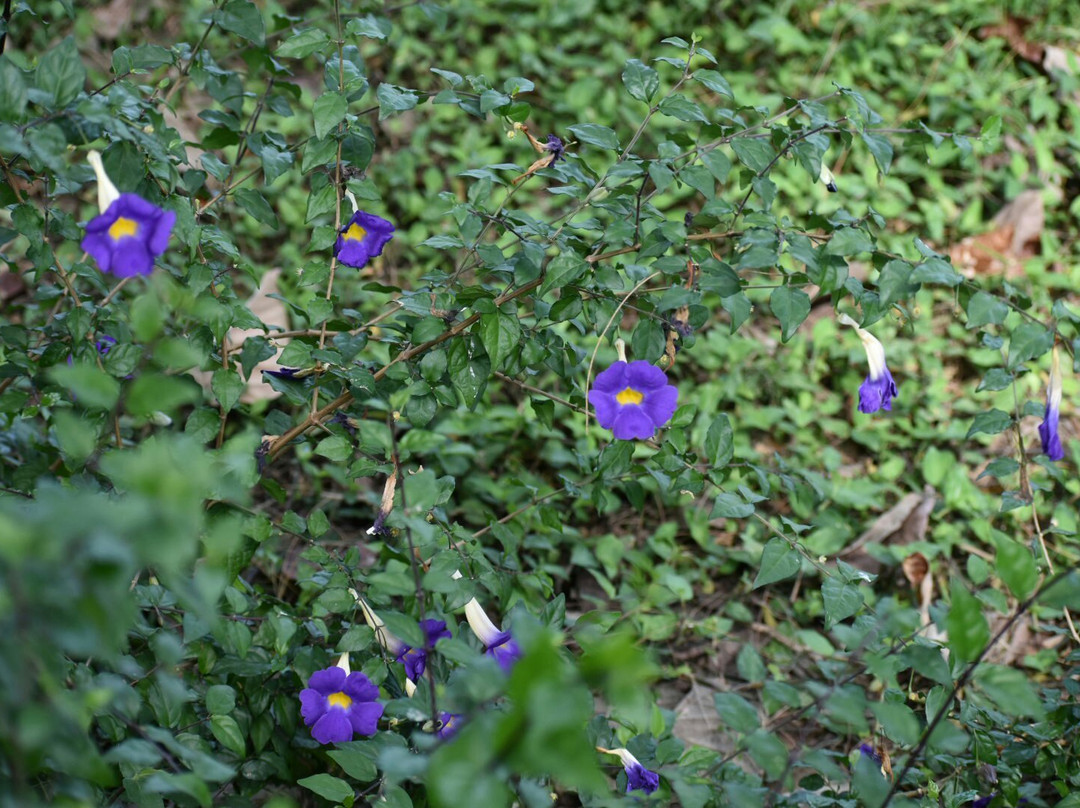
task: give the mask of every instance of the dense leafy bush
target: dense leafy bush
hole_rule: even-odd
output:
[[[1055,8],[1031,25],[968,0],[899,7],[814,3],[764,4],[559,2],[430,4],[110,3],[7,4],[0,61],[0,244],[0,799],[6,805],[612,805],[1077,805],[1080,788],[1080,640],[1069,608],[1079,607],[1074,369],[1080,340],[1075,239],[1077,75],[1067,14]]]

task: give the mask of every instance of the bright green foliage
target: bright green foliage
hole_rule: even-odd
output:
[[[1077,49],[1074,20],[1058,8],[1014,31],[996,6],[963,0],[925,4],[620,4],[609,2],[334,4],[224,0],[189,4],[8,4],[0,34],[0,805],[457,806],[667,804],[690,806],[960,806],[996,790],[998,805],[1045,806],[1080,790],[1078,604],[1076,350],[1080,346],[1074,160],[1080,74],[1064,55]],[[118,282],[78,246],[99,209],[88,150],[97,149],[114,184],[177,214],[170,244],[151,275]],[[617,359],[617,339],[633,359],[659,364],[679,391],[678,410],[652,441],[616,441],[596,423],[587,398],[593,379]],[[323,748],[301,718],[299,691],[342,653],[377,686],[385,712],[375,735]],[[381,255],[359,270],[332,259],[353,199],[397,228]],[[834,313],[847,312],[880,341],[899,390],[890,412],[857,411],[868,354]],[[420,645],[424,617],[450,624],[415,689],[361,612],[361,595],[399,641]],[[1063,462],[1041,455],[1037,432],[1054,345],[1064,367]],[[474,597],[525,652],[507,676],[469,629],[463,610]],[[1017,252],[991,219],[1006,201],[1040,197],[1044,217]],[[657,792],[626,794],[623,768],[596,748],[626,748],[661,779]],[[979,262],[961,240],[992,228]],[[436,737],[443,711],[462,716],[451,739]],[[892,777],[858,747],[874,743],[890,758]],[[566,144],[563,156],[542,149],[551,132]]]

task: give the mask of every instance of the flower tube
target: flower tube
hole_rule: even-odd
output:
[[[872,413],[882,409],[891,410],[891,399],[897,395],[897,389],[892,376],[886,364],[884,348],[881,342],[868,331],[862,328],[847,314],[840,314],[838,318],[840,323],[853,327],[861,340],[866,351],[869,368],[868,375],[859,389],[860,400],[859,411],[865,413]]]
[[[606,749],[598,746],[597,751],[618,756],[622,762],[627,779],[626,794],[636,790],[640,790],[648,794],[655,792],[659,786],[659,775],[645,768],[636,757],[625,748]]]
[[[1053,461],[1062,460],[1065,455],[1058,430],[1059,417],[1062,398],[1060,362],[1058,349],[1056,344],[1052,351],[1052,362],[1047,391],[1047,398],[1043,421],[1039,427],[1039,431],[1042,447],[1042,452]]]

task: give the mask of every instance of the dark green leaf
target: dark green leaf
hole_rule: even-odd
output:
[[[597,124],[579,124],[568,127],[575,140],[609,150],[617,150],[619,146],[618,138],[615,132],[609,127]]]
[[[38,87],[50,96],[53,106],[62,107],[75,99],[82,90],[86,79],[86,72],[73,37],[68,36],[48,49],[39,61],[35,76],[35,82]],[[4,71],[5,79],[10,71]]]
[[[800,289],[787,286],[780,286],[775,289],[770,297],[770,307],[774,315],[779,319],[782,329],[782,341],[787,342],[810,313],[810,300],[808,295]]]
[[[320,796],[335,803],[342,803],[347,800],[351,801],[354,797],[354,790],[346,781],[328,774],[322,773],[298,780],[296,784],[316,793]]]
[[[705,446],[706,456],[714,469],[724,468],[733,458],[733,431],[727,415],[722,413],[716,417],[711,424],[705,439]]]
[[[1053,332],[1038,323],[1024,322],[1015,328],[1012,333],[1009,345],[1008,366],[1014,368],[1026,361],[1037,358],[1050,351],[1053,346],[1054,338]]]
[[[778,538],[771,538],[764,548],[757,575],[754,582],[754,589],[787,578],[797,573],[801,566],[801,557],[785,540]]]
[[[1013,418],[1007,413],[996,408],[976,414],[971,426],[968,431],[966,437],[969,438],[978,433],[997,434],[1009,428],[1013,422]]]
[[[961,662],[969,662],[975,659],[986,645],[989,639],[989,628],[980,603],[959,580],[953,579],[950,589],[951,602],[946,622],[949,647]]]
[[[655,70],[637,59],[631,59],[626,62],[622,75],[624,85],[631,96],[648,104],[659,88],[659,77]]]
[[[219,27],[236,34],[261,47],[265,44],[265,28],[261,14],[256,6],[248,0],[229,0],[224,7],[215,13],[215,19]]]

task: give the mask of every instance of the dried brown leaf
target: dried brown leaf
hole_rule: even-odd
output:
[[[906,578],[913,587],[919,587],[922,582],[926,577],[929,571],[929,564],[926,558],[922,553],[917,552],[908,556],[902,563],[902,567]]]

